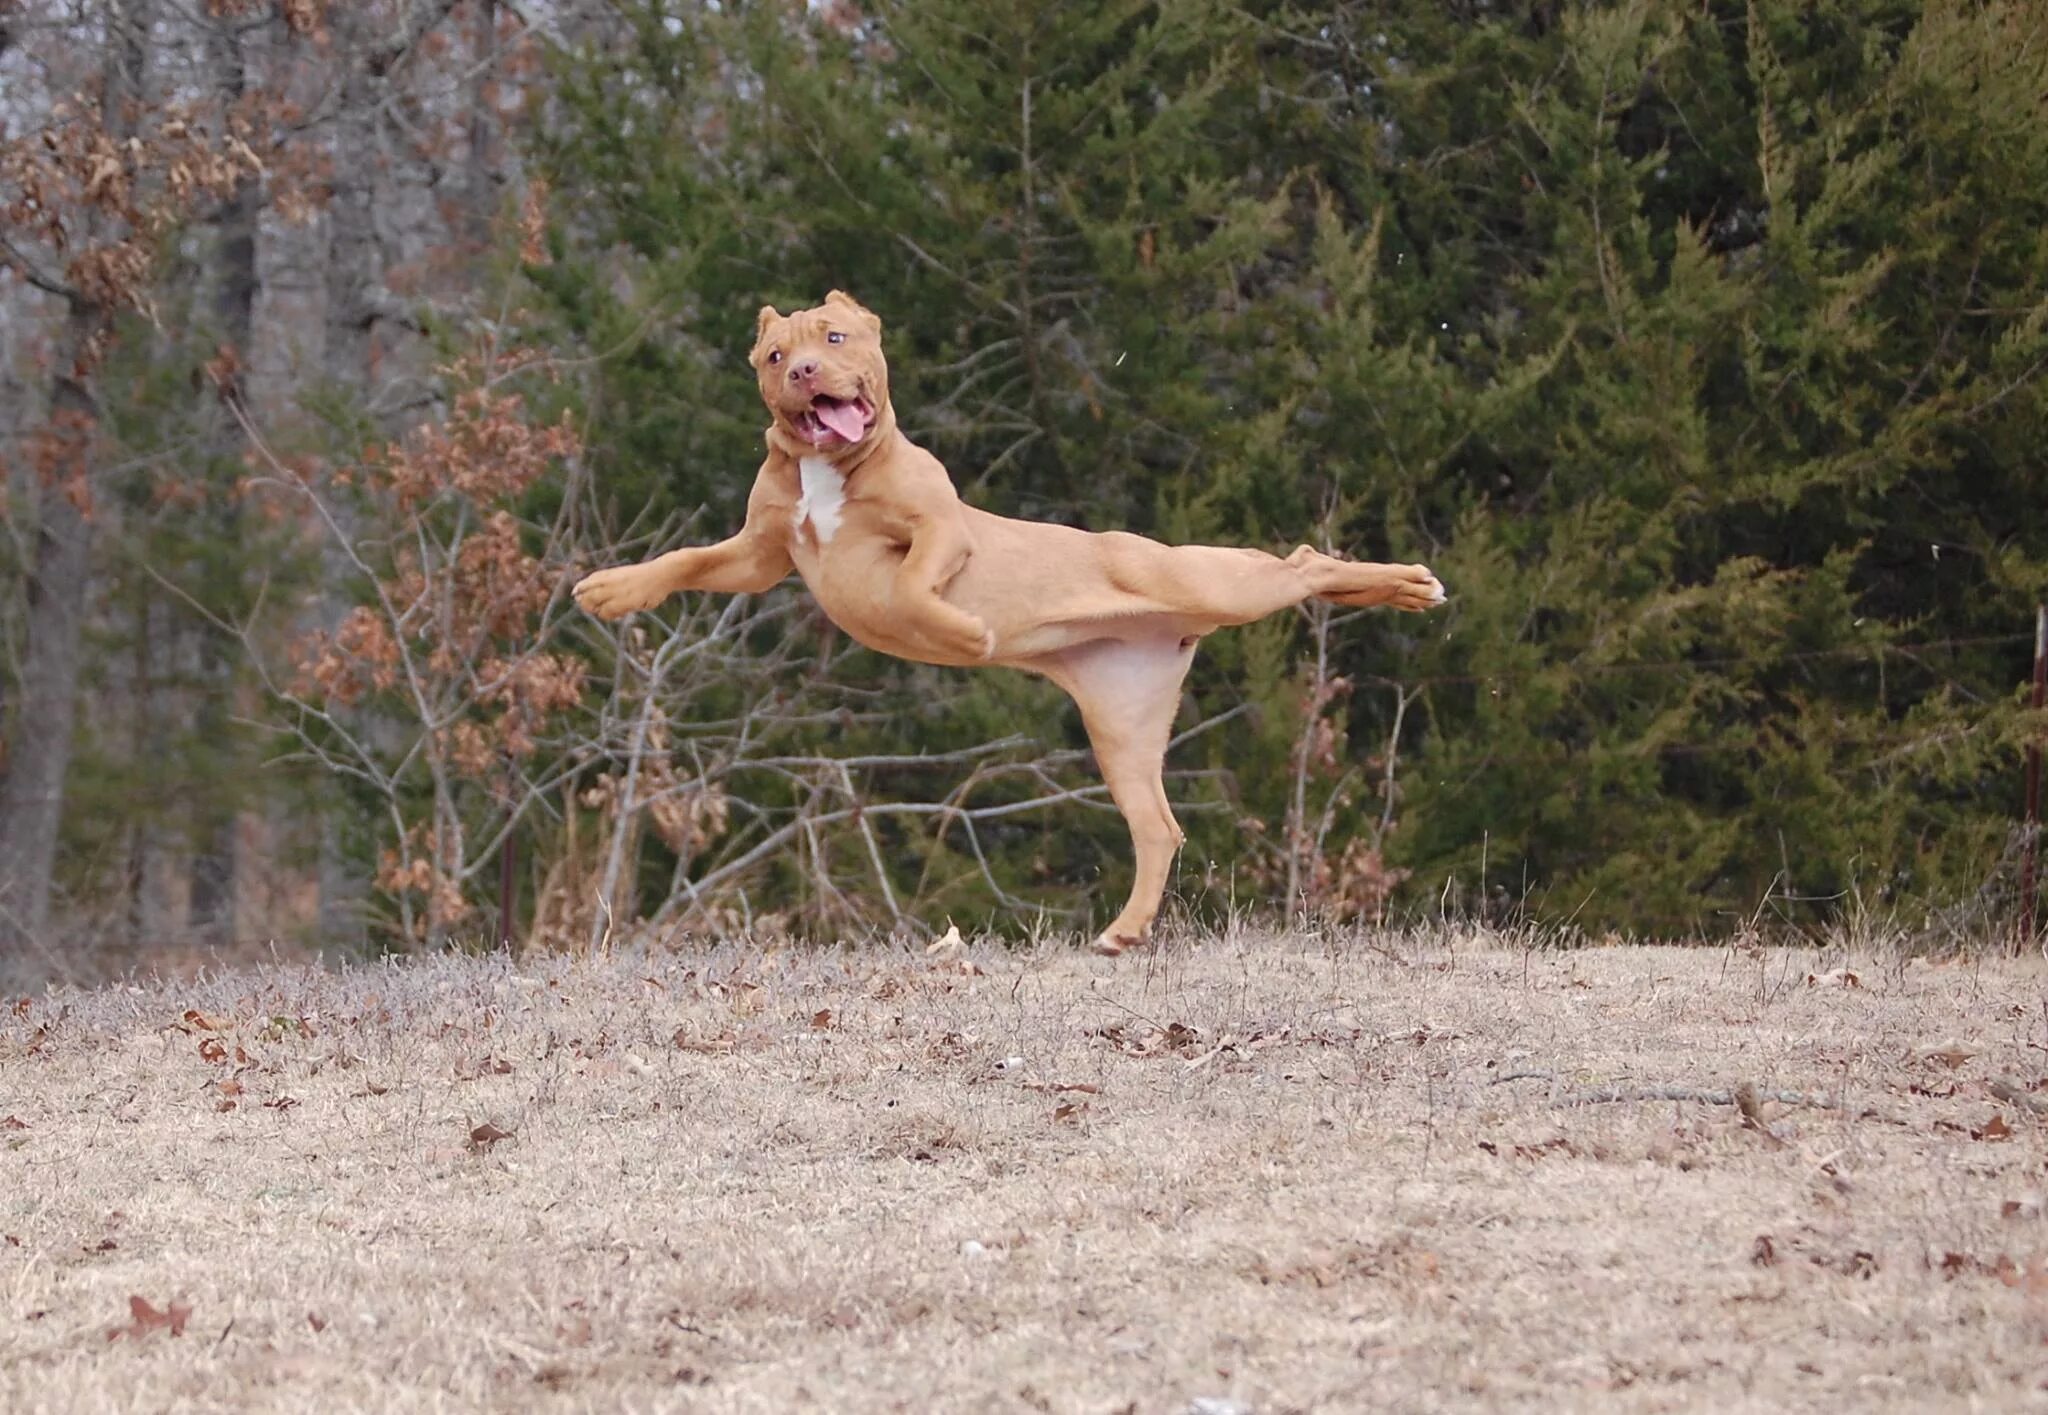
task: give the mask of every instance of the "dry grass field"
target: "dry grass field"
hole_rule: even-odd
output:
[[[2002,1409],[2040,1405],[2048,1369],[2048,1144],[2048,971],[2038,961],[1948,965],[1805,952],[1654,948],[1521,951],[1489,937],[1439,934],[1331,941],[1243,934],[1106,962],[1066,950],[713,950],[568,961],[449,956],[335,973],[296,968],[55,995],[11,1008],[0,1033],[0,1410],[1120,1411]]]

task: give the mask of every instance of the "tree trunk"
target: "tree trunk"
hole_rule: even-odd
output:
[[[244,182],[221,208],[216,223],[213,319],[220,341],[233,351],[241,382],[222,393],[224,401],[245,408],[254,347],[254,312],[258,289],[257,254],[259,195],[255,182]],[[209,800],[206,818],[199,823],[191,869],[190,924],[209,942],[219,945],[233,943],[239,900],[239,871],[244,799]],[[196,725],[202,742],[219,743],[231,734],[232,699],[236,691],[235,659],[231,647],[211,625],[192,625],[200,640],[196,647],[198,702]],[[231,22],[215,29],[210,45],[216,92],[224,107],[239,102],[247,90],[247,65],[241,38]],[[224,408],[220,435],[224,449],[240,449],[245,438],[231,408]],[[223,533],[233,540],[242,519],[239,498],[229,497],[220,513]]]
[[[18,961],[32,949],[56,963],[51,932],[51,902],[67,775],[74,742],[83,627],[92,574],[93,528],[89,513],[89,475],[102,414],[89,382],[100,345],[110,330],[112,311],[73,293],[54,355],[44,462],[36,482],[38,523],[24,616],[27,639],[4,781],[0,783],[0,961]],[[132,137],[144,90],[152,0],[112,0],[98,121],[118,146]],[[82,216],[76,246],[97,245],[105,236],[102,217],[89,211]]]
[[[25,613],[27,639],[4,781],[0,783],[0,951],[17,958],[28,949],[50,949],[50,906],[67,771],[72,751],[81,656],[81,632],[91,575],[92,525],[84,509],[58,478],[44,478],[39,488],[39,517]],[[59,372],[54,381],[49,414],[62,461],[93,456],[89,438],[98,427],[99,407],[78,371],[105,319],[103,312],[80,301],[68,313],[54,363]],[[83,468],[61,468],[69,477]]]

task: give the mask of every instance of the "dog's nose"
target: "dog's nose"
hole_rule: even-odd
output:
[[[810,380],[817,376],[820,366],[818,361],[814,359],[809,359],[796,364],[791,368],[789,376],[792,382]]]

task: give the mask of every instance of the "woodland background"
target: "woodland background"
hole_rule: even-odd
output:
[[[1059,694],[1019,675],[942,673],[879,659],[834,633],[795,584],[755,599],[692,598],[613,628],[575,614],[565,591],[579,570],[729,532],[759,460],[763,419],[744,360],[756,309],[846,286],[885,317],[902,421],[982,507],[1098,528],[1428,561],[1455,597],[1431,617],[1310,612],[1210,639],[1191,679],[1171,785],[1191,835],[1175,887],[1183,918],[1286,908],[1346,921],[1444,912],[1672,938],[1871,919],[1936,942],[1980,937],[2014,918],[2033,605],[2048,592],[2048,8],[2028,0],[1254,3],[734,3],[730,0],[0,0],[0,711],[0,971],[69,977],[276,941],[348,950],[497,938],[583,947],[626,932],[1080,927],[1121,896],[1128,848]]]

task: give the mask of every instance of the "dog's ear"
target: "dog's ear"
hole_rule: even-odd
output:
[[[767,331],[771,325],[782,317],[773,305],[762,305],[757,317],[756,341],[749,355],[751,361],[758,362]]]
[[[878,316],[857,301],[843,290],[835,289],[828,293],[825,303],[829,305],[837,305],[850,311],[866,323],[871,332],[878,334],[882,331],[882,323]]]

